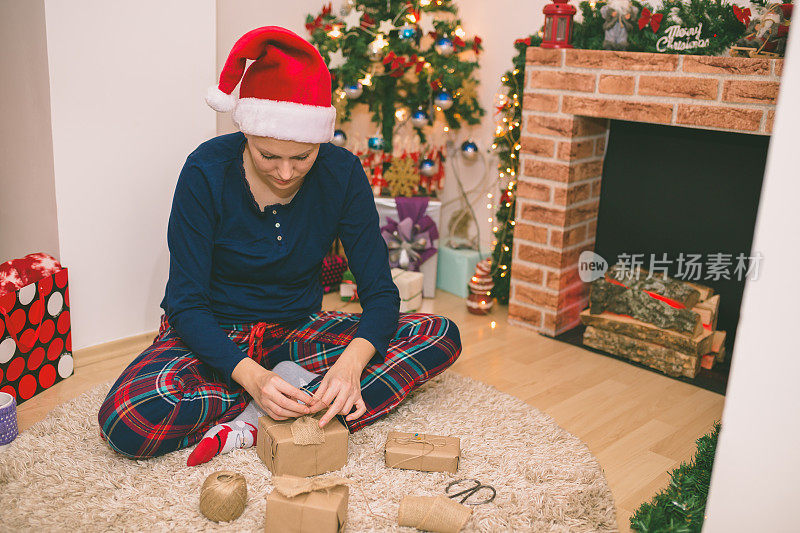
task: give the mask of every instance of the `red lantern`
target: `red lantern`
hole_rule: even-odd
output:
[[[573,18],[577,11],[575,7],[567,3],[567,0],[553,0],[554,3],[546,5],[543,10],[545,17],[545,22],[543,35],[542,48],[572,48],[570,43]]]

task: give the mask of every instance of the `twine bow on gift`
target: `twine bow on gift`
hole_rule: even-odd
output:
[[[424,458],[431,453],[437,448],[445,447],[447,444],[447,440],[443,437],[435,438],[417,433],[413,436],[399,437],[393,437],[392,442],[400,445],[415,444],[422,444],[422,453],[409,457],[391,465],[391,467],[395,468],[399,465],[413,460],[420,459],[424,462]],[[426,449],[429,444],[430,449]]]
[[[389,252],[389,262],[391,267],[398,267],[406,270],[419,271],[420,265],[437,252],[433,243],[439,236],[435,221],[425,213],[428,206],[428,198],[422,197],[404,198],[399,196],[396,201],[399,222],[387,217],[387,222],[381,229],[382,235],[386,241]]]

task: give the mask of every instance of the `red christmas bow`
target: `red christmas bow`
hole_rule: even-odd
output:
[[[464,40],[457,36],[454,36],[453,41],[456,46],[462,48],[466,46],[466,44]]]
[[[375,21],[369,14],[365,13],[364,13],[360,20],[360,26],[365,29],[370,27],[374,25]]]
[[[482,40],[479,36],[475,36],[473,42],[472,48],[476,55],[480,53],[480,47]]]
[[[734,13],[736,17],[743,25],[747,26],[751,19],[751,11],[749,8],[741,9],[738,5],[733,5],[732,8]]]
[[[663,18],[663,14],[657,13],[653,14],[646,8],[644,8],[641,16],[638,22],[639,28],[641,30],[645,28],[648,24],[651,26],[653,33],[657,33]]]
[[[523,43],[529,46],[531,45],[531,39],[529,36],[528,38],[522,39],[516,39],[514,42],[514,44],[519,44]]]
[[[412,54],[409,60],[409,64],[415,64],[415,74],[419,74],[422,69],[423,69],[425,61],[423,57],[417,57],[417,54]]]
[[[320,14],[311,22],[305,24],[306,29],[312,34],[318,28],[322,25],[322,21],[324,16],[331,14],[332,10],[332,3],[327,4],[329,5],[324,6]]]
[[[382,62],[385,66],[386,72],[390,72],[390,76],[398,78],[401,77],[405,72],[408,66],[410,66],[416,59],[415,55],[410,59],[408,59],[404,56],[398,56],[392,50],[383,58]]]
[[[393,51],[391,51],[383,58],[382,62],[385,66],[391,62],[395,59],[396,55]]]
[[[319,26],[320,28],[322,20],[322,15],[318,15],[312,22],[304,24],[307,30],[311,35]]]

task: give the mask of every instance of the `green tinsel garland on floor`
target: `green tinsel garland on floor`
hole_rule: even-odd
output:
[[[720,428],[717,422],[711,432],[697,440],[697,451],[691,462],[682,464],[670,473],[671,481],[669,486],[660,492],[648,503],[643,503],[630,519],[630,525],[633,530],[645,533],[664,533],[668,532],[683,533],[700,532],[704,521],[705,511],[715,454]]]

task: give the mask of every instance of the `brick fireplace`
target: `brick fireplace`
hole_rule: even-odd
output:
[[[577,266],[580,253],[594,248],[603,167],[609,119],[613,119],[760,135],[771,133],[783,60],[779,59],[739,58],[585,50],[555,50],[532,47],[527,50],[526,75],[521,128],[520,173],[517,180],[516,218],[508,321],[554,336],[579,325],[579,312],[588,306],[588,286],[578,276]]]

